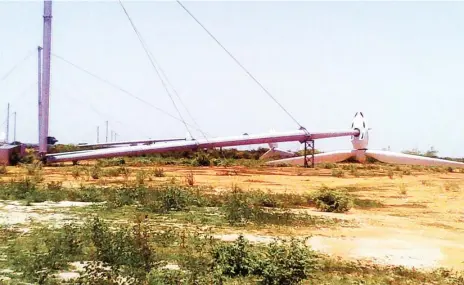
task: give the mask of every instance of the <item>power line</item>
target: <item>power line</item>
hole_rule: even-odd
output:
[[[250,71],[247,70],[244,65],[240,63],[238,59],[226,48],[219,41],[193,14],[178,0],[175,1],[192,17],[192,18],[197,24],[201,26],[204,31],[226,52],[253,81],[272,99],[301,129],[302,125],[295,119],[295,117],[290,114],[290,112],[285,109],[282,104],[278,102],[276,98],[264,87],[265,86],[253,76]]]
[[[152,57],[154,61],[157,65],[159,70],[164,77],[170,88],[171,88],[183,107],[192,121],[198,129],[205,139],[207,139],[207,137],[205,133],[201,130],[201,128],[194,118],[191,114],[187,107],[179,95],[177,91],[172,84],[164,71],[153,56],[151,52],[149,50],[149,52]]]
[[[168,116],[178,121],[183,122],[182,120],[158,107],[147,101],[133,94],[119,86],[113,83],[108,80],[101,77],[75,64],[56,54],[52,53],[52,57],[53,56],[81,71],[112,87],[133,98],[147,105]],[[198,131],[202,131],[190,125],[187,122],[186,124]]]
[[[19,61],[7,72],[0,78],[0,82],[1,82],[8,78],[19,66],[31,56],[33,52],[30,51],[23,59]]]
[[[193,137],[183,117],[172,96],[164,80],[158,69],[156,62],[156,60],[149,51],[144,40],[131,18],[124,6],[121,0],[119,0],[119,3],[128,19],[142,46],[146,54],[149,59],[151,64],[160,80],[173,105],[182,121],[187,131],[190,135],[192,137]]]

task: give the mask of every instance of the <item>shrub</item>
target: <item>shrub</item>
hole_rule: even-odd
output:
[[[403,175],[411,175],[412,173],[410,169],[404,169],[402,172]]]
[[[214,267],[218,269],[221,274],[231,277],[244,276],[251,275],[257,266],[257,261],[251,250],[249,242],[245,239],[243,235],[240,235],[236,241],[230,244],[221,244],[213,249],[212,254],[214,262]]]
[[[62,188],[62,184],[64,184],[60,181],[52,181],[48,183],[47,184],[47,189],[51,191],[55,191],[63,189]]]
[[[327,169],[332,169],[336,168],[336,164],[332,163],[322,163],[321,166],[322,168]]]
[[[394,173],[392,169],[390,167],[387,172],[388,177],[391,179],[395,178],[394,177]]]
[[[314,272],[318,269],[318,261],[316,255],[305,243],[306,240],[292,239],[288,241],[275,241],[268,245],[264,258],[257,273],[262,277],[262,284],[269,285],[284,285],[299,284],[304,280],[310,278]]]
[[[399,186],[400,192],[401,195],[406,195],[407,193],[407,189],[405,184],[402,184]]]
[[[234,187],[231,193],[227,195],[225,203],[223,207],[227,221],[232,225],[244,224],[248,222],[251,218],[253,214],[253,206],[247,194],[243,192],[240,188]]]
[[[192,165],[195,166],[210,166],[211,164],[211,162],[207,153],[203,152],[198,152],[192,162]]]
[[[353,201],[351,197],[344,191],[332,189],[324,187],[312,195],[311,194],[311,199],[316,203],[316,207],[320,210],[326,212],[347,212],[353,206]]]
[[[22,180],[18,181],[13,181],[4,184],[0,184],[0,198],[7,200],[26,200],[30,202],[41,202],[45,201],[44,194],[43,192],[38,191],[37,182],[27,177]]]
[[[26,168],[28,175],[34,175],[41,170],[42,170],[42,162],[38,161],[40,162],[33,163],[26,165]]]
[[[185,178],[186,184],[189,186],[194,186],[195,182],[195,180],[193,172],[192,171],[188,173]]]
[[[139,170],[138,172],[137,170],[136,177],[136,181],[138,185],[143,185],[148,176],[147,172],[144,170]]]
[[[76,179],[80,176],[81,172],[81,170],[78,166],[74,166],[72,169],[71,174],[72,175],[74,179]]]
[[[332,171],[332,176],[337,177],[339,178],[344,177],[344,171],[341,169],[333,168]]]
[[[191,194],[188,190],[178,186],[174,185],[169,185],[169,186],[147,191],[147,195],[144,199],[140,201],[145,208],[156,213],[165,213],[171,211],[181,211],[187,209],[189,204],[193,204],[197,201],[192,201],[194,199]]]
[[[101,167],[96,164],[97,165],[95,165],[90,169],[89,174],[91,178],[95,179],[99,179],[101,175]]]
[[[0,166],[0,174],[5,175],[3,174],[7,174],[8,171],[7,170],[6,166],[2,164]]]
[[[105,265],[110,265],[113,270],[117,271],[119,268],[124,267],[129,276],[135,277],[140,280],[145,279],[148,271],[160,264],[154,251],[149,244],[149,234],[145,225],[143,224],[141,219],[137,219],[136,224],[132,229],[120,229],[114,232],[110,231],[108,225],[99,218],[94,218],[90,225],[90,237],[95,249],[96,261],[101,261]]]
[[[82,253],[82,237],[78,232],[78,228],[67,224],[60,232],[54,232],[45,228],[40,228],[34,233],[32,237],[26,237],[16,240],[8,249],[8,256],[11,257],[11,264],[20,272],[22,272],[25,278],[30,281],[34,281],[38,284],[44,284],[54,270],[63,269],[69,261],[73,261],[73,258],[79,258]]]
[[[162,168],[155,168],[153,171],[153,175],[156,177],[165,177],[164,169]]]
[[[459,191],[460,187],[458,183],[450,181],[446,181],[443,186],[446,191]]]

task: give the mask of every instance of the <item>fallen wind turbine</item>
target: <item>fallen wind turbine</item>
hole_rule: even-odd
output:
[[[265,92],[270,97],[301,127],[296,131],[266,134],[235,136],[196,140],[175,141],[159,143],[151,145],[123,146],[103,149],[61,153],[47,154],[47,144],[49,117],[50,65],[51,43],[52,11],[52,0],[44,0],[43,61],[43,68],[41,102],[42,117],[40,120],[40,137],[39,150],[43,160],[46,162],[60,162],[71,161],[75,162],[80,160],[126,156],[141,155],[171,151],[198,150],[219,147],[227,147],[256,144],[299,141],[307,146],[309,143],[313,148],[315,139],[327,138],[345,136],[359,136],[359,130],[348,130],[328,132],[309,132],[298,123],[295,119],[249,72],[237,60],[230,52],[226,51],[240,66]],[[121,2],[119,2],[129,20],[141,43],[154,69],[160,78],[162,73],[152,55],[148,50],[127,11]],[[161,80],[169,96],[172,98],[163,80]],[[180,115],[182,123],[187,127],[186,123]],[[219,42],[217,43],[224,49],[226,49]],[[179,113],[179,112],[173,100],[173,103]]]
[[[349,150],[342,150],[318,154],[314,155],[314,163],[332,163],[345,161],[350,158],[354,158],[360,162],[365,162],[368,156],[382,162],[392,164],[407,164],[412,165],[437,166],[464,167],[464,163],[447,160],[393,152],[389,151],[377,150],[368,149],[369,131],[363,112],[357,112],[354,117],[351,127],[353,131],[359,132],[359,135],[355,135],[351,136],[351,141],[354,149]],[[303,165],[306,159],[310,159],[310,156],[300,156],[296,157],[275,160],[267,162],[268,165]]]

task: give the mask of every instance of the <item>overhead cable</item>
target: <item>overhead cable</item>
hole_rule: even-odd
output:
[[[137,96],[117,85],[113,83],[108,80],[101,77],[81,67],[62,57],[56,54],[52,53],[52,56],[66,63],[83,72],[112,87],[133,98],[147,105],[168,116],[178,121],[183,122],[182,120],[166,111],[141,98]],[[188,123],[186,124],[198,131],[202,131],[188,124]]]
[[[252,75],[250,71],[223,45],[220,42],[194,15],[178,0],[175,0],[192,18],[220,47],[232,58],[235,62],[253,81],[272,99],[290,118],[301,128],[303,127],[290,112],[286,109],[283,106],[264,86],[256,77]]]
[[[157,67],[156,60],[149,51],[145,42],[142,36],[136,27],[132,19],[125,8],[121,0],[118,1],[128,19],[142,46],[146,54],[149,59],[151,64],[160,80],[164,88],[172,103],[184,125],[187,131],[190,135],[193,139],[193,137],[189,129],[187,124],[175,102],[166,84],[166,83]]]

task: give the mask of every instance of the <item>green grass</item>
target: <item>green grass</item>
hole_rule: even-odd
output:
[[[132,278],[139,284],[214,284],[218,282],[225,284],[299,284],[300,280],[304,284],[463,284],[464,280],[460,273],[442,269],[424,271],[396,266],[386,266],[342,260],[313,252],[304,239],[282,240],[267,244],[251,244],[241,237],[232,242],[226,242],[215,239],[211,230],[197,227],[190,228],[171,226],[160,227],[157,223],[152,223],[149,218],[140,216],[135,219],[119,225],[96,218],[90,218],[81,225],[72,224],[63,228],[55,228],[41,227],[21,236],[0,230],[3,236],[8,236],[6,244],[7,262],[0,265],[4,268],[10,268],[23,274],[8,274],[13,279],[11,284],[18,284],[22,282],[33,282],[37,284],[57,284],[52,274],[69,269],[68,262],[82,260],[92,262],[81,275],[80,280],[73,280],[71,284],[78,282],[85,284],[113,284],[108,282],[102,283],[97,272],[104,272],[108,279],[115,281],[118,277]],[[181,271],[165,271],[160,268],[166,264],[177,264]]]

